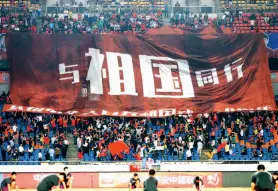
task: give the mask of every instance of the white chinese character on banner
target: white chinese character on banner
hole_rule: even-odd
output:
[[[159,183],[160,181],[162,185],[169,184],[169,177],[167,176],[162,176],[161,178],[160,176]]]
[[[216,69],[214,68],[212,69],[197,71],[196,72],[196,76],[197,82],[199,87],[202,87],[207,84],[211,84],[215,85],[220,83],[219,82]]]
[[[140,62],[140,66],[143,84],[143,92],[145,97],[160,98],[187,98],[194,97],[194,91],[188,63],[186,60],[176,60],[166,57],[157,57],[153,56],[139,55]],[[167,61],[167,64],[161,63],[157,63],[160,61]],[[158,70],[158,74],[154,74],[154,69]],[[174,72],[178,75],[173,76]],[[157,84],[161,84],[159,88]]]
[[[184,184],[182,185],[186,184],[186,176],[178,176],[178,184]]]
[[[90,87],[89,87],[91,95],[92,94],[103,94],[103,89],[102,70],[103,63],[104,59],[104,55],[102,54],[100,54],[100,50],[99,49],[89,48],[89,49],[88,53],[85,53],[86,58],[87,57],[91,57],[90,63],[88,71],[86,80],[89,81],[90,81]]]
[[[107,62],[109,71],[109,78],[110,90],[109,94],[112,95],[133,95],[137,96],[139,94],[137,93],[136,92],[135,81],[133,64],[131,55],[127,54],[115,53],[111,52],[107,52],[106,54],[107,58]],[[123,83],[123,89],[125,90],[121,90],[121,86]],[[120,73],[122,73],[122,77],[121,78]],[[121,61],[121,67],[120,65],[119,61],[120,63]]]
[[[133,64],[131,55],[127,54],[116,53],[110,52],[106,53],[108,72],[110,92],[109,90],[109,95],[139,95],[136,92],[134,72]],[[88,53],[84,55],[91,58],[90,65],[87,76],[86,80],[90,81],[90,94],[103,94],[103,78],[107,78],[106,69],[103,68],[104,55],[100,54],[100,50],[96,49],[90,48]],[[122,76],[120,75],[122,72]],[[123,89],[122,87],[123,84]]]
[[[193,182],[195,177],[191,176],[186,176],[186,184],[193,184]]]
[[[230,64],[228,64],[224,66],[224,70],[227,80],[227,82],[232,82],[233,80],[233,78],[232,71],[236,71],[237,73],[237,75],[238,79],[243,77],[243,73],[242,68],[244,63],[243,63],[239,65],[235,66],[235,64],[241,61],[243,59],[241,58],[235,61]]]
[[[70,71],[66,71],[66,69],[71,68],[77,67],[79,65],[69,65],[67,67],[64,63],[60,63],[62,64],[59,64],[59,71],[60,75],[69,74],[73,74],[71,75],[73,76],[69,77],[60,78],[60,80],[68,80],[73,79],[72,84],[80,82],[79,75],[79,71],[77,70]]]
[[[176,176],[173,176],[169,177],[170,182],[173,184],[177,184],[178,180],[178,177]]]

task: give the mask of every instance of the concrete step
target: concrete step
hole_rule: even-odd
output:
[[[71,160],[76,158],[77,160],[77,156],[78,150],[77,145],[74,145],[74,136],[70,133],[68,133],[67,136],[69,143],[70,143],[68,148],[67,155],[67,160],[71,159],[69,160]]]

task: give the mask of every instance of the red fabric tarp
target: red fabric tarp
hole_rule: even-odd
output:
[[[110,151],[113,157],[115,155],[119,155],[123,152],[127,152],[129,151],[129,147],[122,141],[119,141],[111,143],[108,145],[108,148]]]
[[[168,115],[190,113],[222,112],[240,110],[276,110],[268,65],[268,60],[262,34],[216,34],[211,35],[201,34],[164,34],[158,35],[148,34],[144,36],[124,35],[43,35],[18,33],[8,35],[8,58],[11,69],[11,92],[13,105],[4,105],[4,111],[21,111],[49,113],[60,113],[84,116],[110,115],[115,116],[139,116],[162,117]]]

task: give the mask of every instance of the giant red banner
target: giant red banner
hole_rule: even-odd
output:
[[[110,115],[119,116],[149,116],[154,117],[190,113],[204,113],[214,111],[257,110],[275,110],[276,106],[274,101],[266,50],[262,34],[233,34],[229,35],[217,34],[212,35],[178,34],[134,36],[110,35],[60,35],[10,34],[8,44],[8,59],[11,66],[11,92],[13,105],[5,105],[4,111],[21,111],[51,113],[62,113],[83,116]]]

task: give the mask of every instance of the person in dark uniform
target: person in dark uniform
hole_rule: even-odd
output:
[[[134,173],[134,175],[130,180],[129,186],[129,190],[139,188],[140,186],[140,181],[141,183],[139,176],[138,178],[138,174],[136,173]]]
[[[18,188],[16,182],[16,177],[17,173],[16,172],[12,172],[10,177],[5,178],[1,183],[1,185],[0,190],[3,191],[11,191],[13,189],[17,189],[17,191],[18,191]]]
[[[64,189],[66,188],[71,190],[72,189],[73,175],[72,177],[71,173],[68,172],[68,167],[64,167],[64,173],[66,174],[66,178],[62,183],[61,181],[60,188],[60,189]]]
[[[149,169],[149,178],[144,181],[144,191],[157,191],[158,181],[154,176],[155,176],[155,170],[151,169],[150,171]]]
[[[265,166],[261,164],[257,166],[257,172],[252,175],[251,184],[251,191],[274,191],[274,187],[272,175],[269,172],[265,171]]]
[[[58,186],[60,183],[64,182],[65,178],[66,180],[66,175],[65,173],[61,173],[57,175],[50,175],[46,177],[41,181],[37,187],[37,191],[51,191],[54,186]]]
[[[201,191],[201,189],[203,185],[203,180],[198,176],[196,176],[193,182],[194,186],[195,187],[197,191]]]
[[[278,191],[278,172],[274,172],[272,175],[273,181],[274,187],[275,185],[275,190]]]

